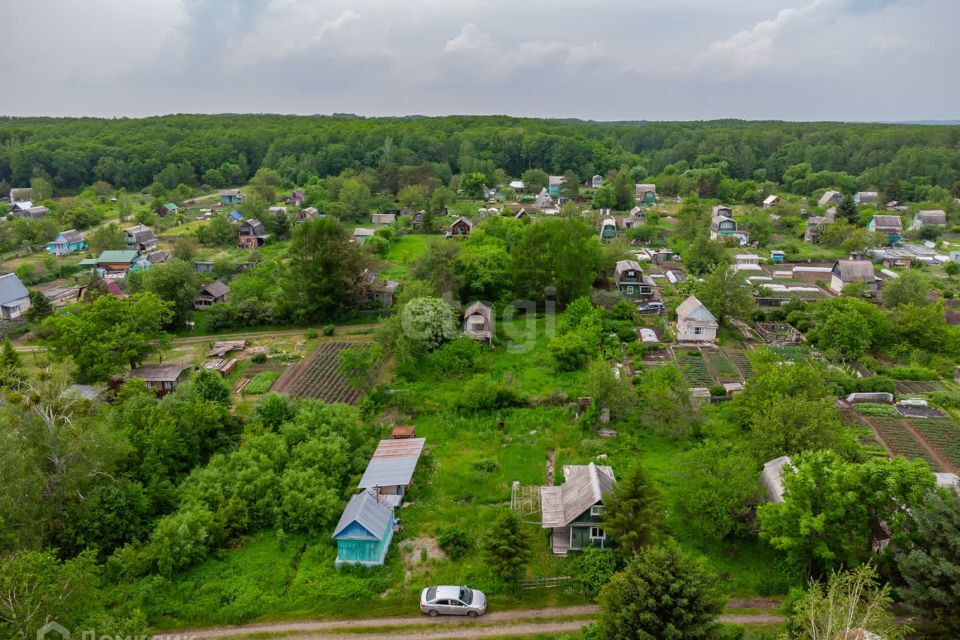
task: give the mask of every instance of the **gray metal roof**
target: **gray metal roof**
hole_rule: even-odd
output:
[[[148,382],[171,382],[176,381],[185,370],[191,368],[190,365],[173,363],[175,364],[144,364],[130,372],[131,377],[138,378]]]
[[[688,320],[694,320],[707,322],[718,323],[714,315],[694,296],[690,296],[682,303],[676,309],[677,316],[679,321]]]
[[[612,468],[608,466],[599,466],[592,462],[587,465],[564,465],[563,470],[566,482],[561,486],[542,486],[541,492],[542,528],[564,527],[568,525],[592,506],[602,501],[605,494],[612,490],[615,480]]]
[[[364,489],[389,486],[404,486],[409,484],[424,446],[425,438],[381,440],[368,465],[362,477],[358,486]]]
[[[764,464],[764,468],[761,475],[761,482],[764,487],[768,501],[775,503],[783,503],[784,488],[783,479],[785,466],[792,470],[795,469],[789,456],[781,456]]]
[[[873,265],[870,261],[864,260],[840,260],[835,263],[832,272],[840,278],[842,282],[854,282],[859,281],[871,283],[875,281],[875,274]]]
[[[348,502],[334,530],[333,537],[335,538],[355,522],[365,529],[371,535],[351,534],[340,539],[356,539],[383,540],[389,528],[393,509],[382,504],[369,491],[363,491],[352,496]]]
[[[219,280],[215,280],[202,288],[201,292],[204,292],[213,297],[218,298],[229,293],[230,289],[228,286]]]
[[[13,272],[0,276],[0,304],[5,304],[13,302],[29,297],[29,292],[17,276]]]

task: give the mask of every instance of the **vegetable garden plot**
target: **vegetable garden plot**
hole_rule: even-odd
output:
[[[676,351],[677,361],[683,375],[691,387],[710,387],[716,383],[703,357],[699,351],[690,349],[680,349]]]
[[[340,372],[339,354],[341,350],[355,346],[351,343],[337,342],[320,344],[315,351],[302,361],[287,370],[274,386],[276,392],[307,398],[317,399],[327,402],[339,402],[351,404],[357,401],[362,394],[361,390],[349,385]]]
[[[745,380],[753,376],[753,371],[752,366],[747,356],[744,351],[736,349],[727,349],[723,352],[736,367]]]
[[[902,416],[909,418],[928,419],[941,419],[946,418],[945,414],[938,409],[933,407],[929,407],[902,405],[896,405],[893,409]]]
[[[927,393],[931,393],[944,390],[944,386],[940,382],[934,381],[909,381],[899,380],[895,382],[895,389],[898,394]]]
[[[931,445],[953,464],[960,465],[960,427],[954,422],[947,420],[918,420],[913,422],[917,429],[921,432]]]
[[[886,443],[892,455],[899,456],[910,459],[920,458],[926,460],[935,470],[939,467],[908,429],[902,419],[887,417],[870,417],[869,421],[876,429],[879,434]]]
[[[722,352],[709,352],[706,356],[709,362],[721,383],[726,382],[740,382],[740,376],[733,364]]]

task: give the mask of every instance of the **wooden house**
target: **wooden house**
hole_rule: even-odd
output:
[[[251,218],[241,223],[238,228],[238,235],[237,248],[253,249],[261,247],[265,244],[267,237],[263,223],[258,220]]]
[[[154,265],[168,262],[170,259],[170,252],[163,250],[156,250],[146,254],[145,258],[150,265]]]
[[[15,273],[8,273],[0,276],[0,314],[4,320],[12,320],[21,317],[31,306],[29,292]]]
[[[603,183],[603,177],[600,175],[594,175],[591,179],[590,186],[595,189],[600,187]]]
[[[295,224],[301,223],[307,220],[311,220],[319,217],[319,212],[316,208],[312,207],[308,207],[298,212],[295,219]]]
[[[302,206],[305,200],[305,194],[304,190],[300,189],[294,189],[292,193],[288,196],[284,200],[287,205],[298,207]]]
[[[216,280],[203,286],[194,300],[194,307],[197,309],[203,309],[217,303],[226,302],[230,288],[220,280]]]
[[[712,343],[716,341],[716,334],[719,327],[718,321],[708,309],[694,296],[690,296],[677,307],[677,325],[676,338],[678,342]]]
[[[646,223],[646,210],[635,205],[623,219],[622,225],[626,230]]]
[[[469,235],[473,226],[472,222],[461,216],[452,222],[449,226],[446,235],[447,238],[465,237]]]
[[[49,253],[59,256],[66,255],[79,251],[85,250],[87,247],[84,236],[73,228],[69,230],[59,233],[55,239],[47,245],[47,249]]]
[[[12,207],[15,203],[24,202],[32,202],[33,198],[32,192],[32,188],[27,187],[25,188],[11,188],[9,192],[9,201]]]
[[[375,235],[374,229],[358,227],[354,229],[353,238],[353,242],[359,245],[363,245],[367,240]]]
[[[723,205],[716,205],[712,207],[712,216],[714,217],[723,216],[721,217],[732,218],[733,216],[733,209],[727,206]]]
[[[632,260],[622,260],[617,262],[614,277],[617,288],[620,293],[631,300],[646,300],[653,296],[655,287],[654,281],[649,277],[644,275],[641,265],[637,262]]]
[[[564,483],[559,486],[544,486],[540,487],[541,523],[542,529],[551,529],[551,546],[554,554],[564,556],[570,551],[593,547],[610,547],[604,528],[604,499],[614,488],[616,481],[612,468],[608,466],[599,466],[592,462],[586,465],[565,465],[563,469]]]
[[[169,215],[176,215],[178,211],[178,207],[175,203],[169,202],[157,207],[156,214],[161,217],[165,217]]]
[[[288,210],[286,206],[277,205],[279,206],[272,206],[268,208],[268,212],[271,217],[282,216],[280,215],[286,216]]]
[[[804,242],[811,244],[819,244],[825,227],[833,222],[833,218],[825,216],[811,216],[807,221],[804,237]]]
[[[513,217],[518,220],[529,220],[530,218],[529,214],[525,208],[520,208]]]
[[[561,197],[561,190],[565,180],[563,176],[549,176],[547,190],[550,196],[555,199]]]
[[[194,261],[194,268],[195,272],[200,273],[212,273],[214,269],[214,262],[210,261]]]
[[[727,238],[735,238],[741,246],[746,245],[748,241],[748,237],[746,233],[739,230],[737,222],[731,218],[726,216],[714,216],[711,221],[710,236],[711,240],[724,240]]]
[[[143,380],[149,388],[159,396],[175,391],[179,384],[186,378],[191,367],[185,364],[175,364],[145,364],[130,371],[130,377]]]
[[[411,219],[411,224],[413,228],[417,229],[421,228],[424,222],[426,215],[426,211],[421,210],[412,214]]]
[[[139,252],[146,252],[155,249],[157,242],[157,238],[155,232],[145,225],[137,224],[124,230],[127,248]]]
[[[764,200],[762,204],[762,209],[769,209],[774,207],[780,204],[781,200],[780,196],[776,195],[768,195]]]
[[[130,270],[146,270],[151,264],[136,250],[130,249],[128,250],[105,250],[97,258],[82,260],[79,264],[83,266],[91,266],[97,269],[100,276],[106,279],[123,279]]]
[[[337,555],[334,566],[353,564],[365,566],[382,565],[390,545],[396,523],[393,508],[381,502],[375,492],[364,490],[352,496],[346,505],[332,536],[337,543]]]
[[[399,285],[399,281],[385,281],[379,278],[377,274],[366,268],[361,276],[361,286],[362,294],[366,300],[379,307],[388,308],[393,306],[394,298],[395,293]]]
[[[600,228],[599,237],[601,241],[606,242],[616,238],[618,234],[617,224],[615,219],[611,217],[603,220]]]
[[[394,225],[396,221],[396,213],[378,213],[376,214],[372,214],[371,221],[374,228]]]
[[[653,206],[656,202],[656,184],[635,184],[635,200],[640,204],[644,206]]]
[[[29,203],[18,203],[12,208],[11,212],[17,217],[38,220],[44,219],[49,212],[48,208],[44,206],[32,205],[34,204],[27,202]]]
[[[225,189],[219,191],[219,197],[221,205],[230,206],[234,206],[240,203],[243,198],[240,189]]]
[[[423,450],[425,438],[409,438],[407,439],[389,439],[380,441],[364,472],[358,486],[361,490],[372,490],[381,502],[390,506],[397,506],[401,504]]]
[[[881,234],[886,236],[887,240],[890,244],[894,244],[898,242],[902,239],[903,232],[902,219],[897,215],[874,215],[868,223],[867,228],[870,232]]]
[[[553,199],[546,188],[542,188],[536,197],[534,203],[534,207],[538,209],[545,209],[551,207],[553,203]]]
[[[832,203],[838,203],[842,200],[843,196],[840,192],[832,190],[827,190],[821,197],[818,201],[818,206],[823,207],[828,206]]]
[[[467,307],[464,312],[463,321],[463,334],[489,346],[492,345],[492,338],[494,334],[494,325],[493,310],[491,306],[481,301],[476,301]]]
[[[844,287],[851,284],[862,283],[865,287],[867,292],[876,292],[878,288],[878,279],[875,274],[874,267],[870,261],[862,259],[849,259],[836,261],[831,271],[830,289],[837,293],[841,293]]]
[[[879,203],[879,193],[875,191],[861,191],[854,194],[854,202],[857,204],[875,204]]]

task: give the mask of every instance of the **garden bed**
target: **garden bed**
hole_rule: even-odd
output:
[[[327,402],[341,402],[351,404],[357,401],[362,394],[361,390],[349,385],[340,371],[339,353],[344,349],[354,347],[353,343],[339,342],[327,342],[319,345],[315,351],[303,360],[286,371],[277,383],[275,390],[280,393],[287,393],[294,396],[317,399]]]
[[[681,371],[688,384],[694,388],[705,388],[717,384],[709,368],[702,355],[698,350],[692,349],[677,349],[674,353]]]

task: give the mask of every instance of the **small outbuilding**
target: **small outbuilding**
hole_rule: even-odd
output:
[[[374,566],[383,564],[393,536],[395,521],[393,508],[381,502],[374,491],[365,490],[352,496],[348,502],[334,530],[333,537],[337,543],[337,556],[334,565],[356,564],[364,566]]]
[[[862,282],[868,292],[876,292],[878,288],[878,279],[875,273],[873,264],[869,260],[857,259],[850,259],[836,261],[831,271],[830,289],[840,294],[845,286]]]
[[[425,438],[410,438],[406,439],[389,439],[380,441],[358,485],[360,489],[372,490],[381,502],[390,506],[399,506],[409,485],[425,444]]]
[[[194,307],[197,309],[203,309],[217,303],[226,302],[230,288],[220,280],[216,280],[203,286],[194,300]]]
[[[464,312],[463,321],[463,334],[489,346],[492,345],[492,337],[494,334],[494,327],[493,308],[489,305],[480,301],[476,301],[467,307]]]
[[[469,220],[461,216],[460,216],[449,225],[446,237],[450,238],[465,237],[469,235],[474,224]]]
[[[143,380],[159,397],[176,390],[178,386],[186,377],[191,367],[185,364],[145,364],[132,370],[129,374],[131,378],[137,378]]]
[[[541,486],[540,493],[542,528],[551,530],[551,546],[554,554],[564,556],[570,551],[593,547],[603,548],[609,546],[604,526],[605,507],[604,499],[614,488],[616,481],[612,468],[608,466],[599,466],[592,462],[586,465],[567,465],[563,466],[564,484],[559,486]]]

